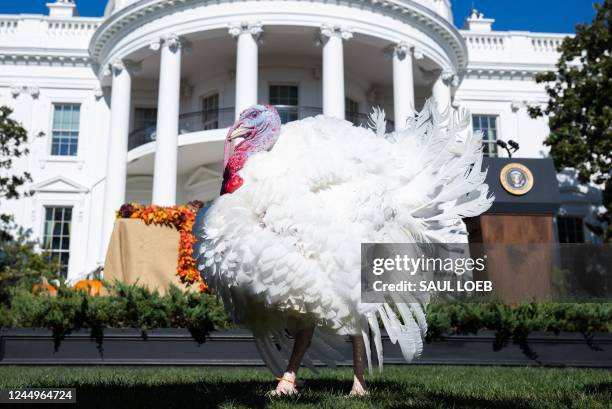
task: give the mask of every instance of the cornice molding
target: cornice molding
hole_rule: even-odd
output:
[[[0,65],[37,65],[48,66],[52,65],[75,66],[81,66],[90,67],[92,60],[86,52],[76,52],[72,50],[61,51],[55,50],[54,51],[34,49],[12,49],[0,48]]]
[[[556,70],[555,66],[520,67],[508,67],[507,65],[504,67],[470,66],[463,72],[464,76],[464,79],[503,79],[518,80],[533,81],[535,76],[538,74]]]
[[[358,2],[348,2],[340,0],[307,0],[308,4],[314,3],[331,4],[368,11],[388,16],[426,32],[428,36],[432,36],[438,43],[442,45],[455,68],[461,70],[467,66],[468,58],[467,48],[463,37],[453,25],[434,11],[413,0],[366,0]],[[91,56],[95,63],[102,64],[112,51],[112,47],[125,35],[126,30],[134,30],[148,23],[183,10],[205,7],[211,4],[218,5],[228,3],[248,2],[253,0],[141,0],[122,9],[111,15],[95,32],[90,43],[89,50]],[[260,17],[263,23],[266,24],[265,17]],[[417,55],[421,55],[421,51],[417,50]],[[274,1],[287,1],[285,0],[270,0]]]

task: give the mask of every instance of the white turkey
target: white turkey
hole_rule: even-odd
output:
[[[399,132],[385,134],[384,113],[375,109],[370,118],[373,129],[355,126],[347,121],[321,116],[301,120],[282,125],[275,107],[258,105],[246,109],[229,131],[225,142],[224,175],[221,195],[206,212],[198,234],[202,242],[199,252],[199,265],[203,278],[222,299],[236,321],[245,324],[253,331],[258,349],[265,363],[277,377],[276,395],[296,393],[296,376],[303,359],[308,366],[315,358],[333,365],[339,340],[350,335],[353,344],[354,378],[351,394],[366,394],[363,363],[364,352],[371,372],[370,331],[382,369],[381,321],[392,342],[398,343],[406,361],[411,360],[421,352],[426,328],[424,309],[427,300],[406,297],[376,304],[362,303],[360,297],[361,243],[447,243],[465,240],[465,227],[460,218],[476,216],[487,210],[492,202],[485,180],[486,172],[481,172],[482,144],[480,135],[471,133],[468,111],[439,113],[430,99],[421,112]],[[238,138],[244,139],[232,149],[232,143]],[[287,335],[287,331],[294,337],[293,348]]]

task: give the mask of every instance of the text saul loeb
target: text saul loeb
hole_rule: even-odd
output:
[[[418,257],[412,257],[404,254],[391,257],[372,259],[371,273],[381,279],[371,282],[371,288],[376,292],[493,292],[492,282],[487,280],[472,280],[470,273],[484,271],[486,264],[486,256],[478,258],[462,257],[426,257],[422,255]]]

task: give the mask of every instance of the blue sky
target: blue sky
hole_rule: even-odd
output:
[[[595,13],[591,2],[600,0],[452,0],[455,23],[458,27],[462,27],[464,19],[474,6],[488,17],[495,18],[494,30],[523,30],[543,32],[560,32],[564,33],[575,32],[574,28],[577,23],[590,21]],[[46,13],[46,3],[54,0],[0,0],[0,13]],[[102,14],[107,0],[76,0],[81,16],[98,16]]]

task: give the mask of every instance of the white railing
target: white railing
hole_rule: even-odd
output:
[[[62,18],[39,15],[8,15],[0,17],[0,47],[21,48],[46,48],[50,49],[57,48],[85,51],[91,38],[102,22],[102,18],[80,17],[70,17]]]
[[[460,30],[465,40],[470,56],[470,63],[517,64],[542,64],[551,65],[555,64],[559,56],[558,50],[566,35],[558,34],[504,31],[506,32],[474,32],[466,30]]]
[[[99,27],[100,23],[99,22],[83,21],[57,20],[48,20],[47,23],[48,26],[47,33],[52,36],[69,35],[74,35],[91,36],[95,30]]]
[[[504,50],[506,41],[505,40],[507,36],[506,35],[492,34],[473,34],[464,32],[463,34],[465,39],[468,50],[482,50],[487,51],[500,50]]]
[[[557,53],[558,49],[561,45],[563,41],[564,37],[542,37],[536,36],[538,37],[532,35],[531,42],[534,51],[539,52],[552,52]]]
[[[0,19],[0,34],[6,35],[11,34],[12,34],[17,30],[19,23],[19,21],[14,19]]]

